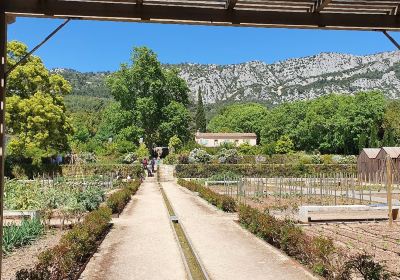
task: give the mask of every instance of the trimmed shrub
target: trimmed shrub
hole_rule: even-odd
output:
[[[300,164],[292,165],[270,164],[178,164],[176,167],[176,174],[178,178],[208,178],[214,175],[224,173],[229,171],[239,175],[240,176],[262,176],[269,177],[282,176],[286,177],[295,176],[312,175],[320,173],[334,173],[336,172],[351,173],[357,172],[356,165],[350,164],[333,164],[329,165],[319,164]]]
[[[188,159],[189,163],[207,163],[211,161],[211,157],[205,150],[199,149],[196,148],[190,152],[189,157]]]
[[[107,232],[109,228],[111,218],[111,214],[115,211],[121,213],[123,208],[129,200],[131,195],[137,192],[140,185],[140,181],[126,182],[122,190],[118,191],[111,196],[115,195],[111,203],[107,201],[107,205],[111,205],[111,207],[103,206],[89,213],[81,223],[77,224],[67,233],[62,237],[58,245],[39,254],[39,260],[35,267],[31,269],[22,269],[16,273],[16,280],[38,280],[49,279],[53,280],[76,279],[81,269],[85,263],[93,254],[104,236]],[[126,199],[127,194],[130,197]]]
[[[128,182],[127,185],[122,188],[122,189],[115,192],[111,194],[107,200],[107,206],[111,209],[113,214],[120,214],[130,200],[132,195],[134,195],[137,191],[140,185],[140,181],[135,181],[131,182]]]
[[[178,179],[178,184],[194,192],[198,192],[200,197],[204,199],[213,205],[226,212],[235,212],[236,210],[236,203],[234,199],[228,196],[219,194],[208,188],[199,184],[199,183],[191,181],[187,181],[182,179]]]
[[[85,262],[95,251],[99,242],[106,232],[109,227],[109,222],[111,219],[111,210],[107,207],[102,207],[93,211],[86,216],[83,222],[77,225],[60,239],[60,243],[56,246],[43,252],[39,256],[39,261],[35,268],[29,270],[23,269],[16,273],[16,280],[29,279],[74,279],[77,275],[80,268]]]
[[[140,178],[143,173],[143,167],[139,164],[86,164],[82,165],[61,165],[61,174],[64,176],[73,176],[77,174],[81,174],[82,173],[86,175],[102,175],[108,173],[117,173],[123,177],[127,178],[128,174],[131,178]]]
[[[226,149],[224,148],[223,150],[222,148],[216,156],[218,159],[219,163],[224,164],[224,163],[229,164],[237,164],[240,158],[240,157],[236,149]]]

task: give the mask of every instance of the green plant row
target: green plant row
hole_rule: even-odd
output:
[[[229,171],[234,173],[238,176],[266,176],[270,177],[281,176],[288,177],[293,176],[314,175],[320,173],[354,173],[357,169],[356,165],[350,164],[302,164],[292,165],[270,164],[180,164],[176,166],[176,174],[178,178],[207,178],[217,174],[227,172]]]
[[[58,245],[41,253],[38,258],[38,262],[33,269],[22,269],[16,273],[16,280],[38,280],[49,279],[53,280],[76,279],[80,272],[80,270],[85,263],[93,254],[104,236],[108,231],[113,210],[107,206],[102,206],[86,215],[81,223],[77,224],[66,234],[62,237]],[[124,187],[124,191],[128,191],[133,195],[141,183],[134,181]]]
[[[39,219],[24,219],[20,225],[14,224],[15,223],[6,225],[3,229],[3,240],[2,253],[6,254],[10,253],[13,249],[27,245],[31,243],[41,236],[44,232],[44,226]]]
[[[236,203],[234,199],[228,196],[222,195],[217,193],[213,191],[209,188],[203,186],[195,182],[183,180],[184,179],[178,179],[178,184],[194,192],[198,192],[200,197],[201,197],[213,205],[217,207],[226,212],[235,212],[236,210]]]
[[[310,236],[303,232],[303,230],[292,221],[288,219],[282,220],[276,218],[268,213],[268,211],[264,212],[243,204],[237,206],[235,201],[231,197],[218,194],[196,182],[178,179],[178,184],[187,188],[192,191],[199,192],[203,189],[207,189],[207,196],[204,198],[215,205],[215,200],[210,201],[210,197],[215,197],[219,199],[231,199],[230,206],[227,208],[218,207],[227,212],[238,211],[240,224],[251,232],[270,244],[279,249],[308,267],[315,273],[327,279],[343,280],[354,279],[368,279],[372,280],[387,279],[391,279],[392,275],[386,271],[385,267],[373,260],[373,257],[365,253],[358,254],[350,256],[340,248],[335,247],[332,239],[319,236]]]
[[[126,205],[130,200],[132,195],[134,195],[137,191],[139,189],[140,183],[139,181],[133,181],[135,182],[129,183],[120,190],[117,191],[111,194],[107,200],[107,206],[111,209],[113,214],[119,214],[122,212]]]
[[[143,167],[139,164],[84,164],[80,165],[61,165],[61,172],[63,176],[73,176],[79,174],[92,175],[112,173],[117,173],[121,176],[125,178],[129,176],[134,179],[135,178],[140,178],[143,173]]]

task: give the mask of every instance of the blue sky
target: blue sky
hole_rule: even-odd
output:
[[[41,56],[48,68],[62,67],[85,71],[116,70],[120,63],[128,61],[133,46],[148,46],[156,52],[163,63],[179,63],[183,62],[227,64],[258,60],[270,63],[290,58],[301,57],[324,52],[337,52],[361,55],[394,50],[396,49],[381,33],[360,31],[333,31],[311,30],[225,27],[132,23],[88,21],[73,21],[38,51],[37,55]],[[18,18],[16,23],[9,26],[8,40],[19,40],[25,42],[31,49],[60,24],[61,20],[43,19]],[[392,32],[393,37],[400,41],[400,33]]]

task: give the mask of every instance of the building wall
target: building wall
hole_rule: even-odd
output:
[[[252,146],[255,146],[257,143],[255,138],[253,139],[226,139],[222,138],[218,139],[212,139],[202,138],[200,139],[196,138],[196,143],[206,147],[217,147],[226,142],[236,144],[234,145],[238,146],[244,143],[247,143]]]

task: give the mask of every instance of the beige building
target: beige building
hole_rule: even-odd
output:
[[[254,147],[257,143],[257,137],[255,133],[203,133],[197,132],[195,136],[195,141],[199,144],[206,147],[217,147],[224,143],[232,143],[237,146],[246,143]]]

